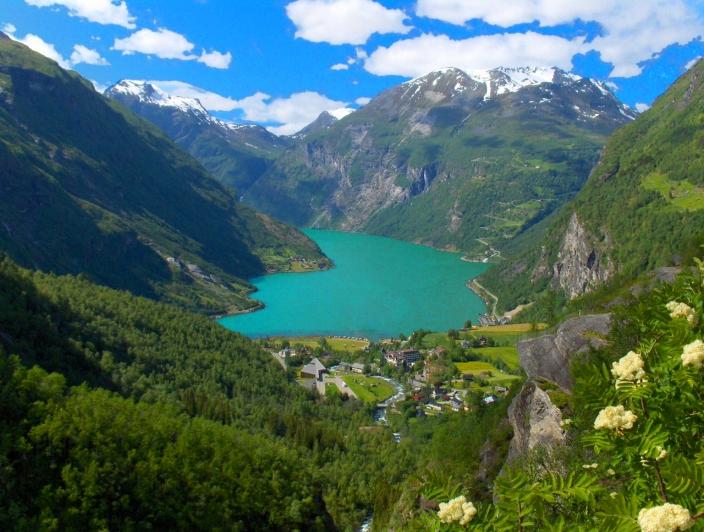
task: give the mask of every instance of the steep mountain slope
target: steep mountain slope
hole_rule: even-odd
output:
[[[607,135],[635,116],[599,83],[554,69],[502,69],[468,73],[452,68],[431,73],[386,91],[359,110],[321,130],[309,133],[277,160],[277,164],[250,187],[245,201],[294,223],[368,231],[444,247],[457,247],[480,255],[542,219],[573,196],[585,180]]]
[[[315,260],[322,258],[317,246],[300,233],[238,204],[234,194],[209,176],[199,164],[186,155],[155,128],[117,104],[111,104],[86,81],[18,43],[3,38],[0,49],[0,248],[23,264],[60,273],[84,273],[102,284],[211,311],[252,305],[245,294],[250,286],[241,279],[273,269],[286,269],[293,258],[300,256]]]
[[[0,487],[0,527],[4,530],[39,530],[49,527],[65,530],[124,529],[196,530],[209,529],[258,530],[357,530],[385,487],[404,478],[415,458],[384,431],[358,430],[374,423],[370,412],[356,401],[320,400],[303,388],[270,355],[245,337],[229,332],[210,319],[174,307],[96,285],[82,278],[52,275],[20,269],[9,260],[0,258],[0,443],[0,465],[4,474]]]
[[[197,99],[169,95],[154,84],[146,81],[122,80],[106,90],[105,96],[119,102],[163,130],[174,142],[201,162],[210,173],[221,181],[236,188],[241,193],[245,192],[249,185],[265,172],[272,159],[290,143],[286,137],[277,137],[259,125],[240,125],[224,122],[211,116]]]
[[[700,126],[704,112],[704,63],[700,62],[679,79],[637,120],[616,132],[609,141],[598,164],[583,189],[557,216],[540,244],[533,243],[512,259],[485,274],[483,282],[499,295],[502,307],[509,307],[547,288],[559,291],[569,299],[591,291],[608,281],[623,282],[651,269],[678,262],[692,254],[704,239],[704,129]]]

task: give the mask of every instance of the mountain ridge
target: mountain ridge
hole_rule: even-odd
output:
[[[89,82],[13,40],[0,41],[0,157],[4,170],[0,200],[0,248],[23,264],[59,273],[83,273],[104,284],[198,309],[218,312],[255,305],[246,295],[252,289],[245,279],[272,269],[285,269],[287,263],[298,255],[325,262],[317,246],[297,231],[239,204],[233,193],[208,175],[199,163],[181,151],[156,127],[95,92]]]

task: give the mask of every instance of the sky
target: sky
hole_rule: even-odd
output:
[[[357,108],[388,87],[450,65],[466,70],[522,66],[552,66],[606,82],[623,102],[642,111],[704,53],[704,0],[160,0],[0,0],[0,30],[39,52],[76,71],[102,89],[122,79],[148,79],[170,94],[195,97],[216,116],[234,122],[258,122],[278,134],[293,134],[325,111]]]

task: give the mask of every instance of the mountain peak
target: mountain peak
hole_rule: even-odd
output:
[[[172,107],[184,112],[191,112],[209,120],[211,117],[207,111],[198,99],[172,95],[164,91],[152,82],[141,80],[135,80],[123,79],[106,90],[105,94],[110,97],[118,95],[135,98],[144,103],[148,103],[164,107]]]

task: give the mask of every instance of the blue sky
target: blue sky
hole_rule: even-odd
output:
[[[5,32],[104,87],[124,78],[155,80],[168,92],[197,97],[216,115],[237,121],[251,120],[268,126],[277,133],[290,133],[314,119],[321,111],[359,105],[386,88],[439,67],[454,66],[467,70],[506,66],[554,66],[609,82],[618,96],[629,105],[644,109],[696,58],[704,54],[704,1],[696,0],[368,0],[3,0],[0,23]]]

